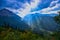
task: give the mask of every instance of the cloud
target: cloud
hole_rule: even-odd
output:
[[[16,0],[15,1],[13,0],[13,1],[12,0],[7,0],[9,3],[8,4],[11,5],[11,7],[9,6],[7,9],[8,9],[14,12],[14,13],[19,13],[17,15],[21,16],[23,18],[26,15],[30,13],[32,9],[35,9],[39,5],[40,2],[40,0],[30,0],[30,3],[28,3],[28,1],[25,1],[25,3],[22,3],[22,2],[17,2]],[[12,5],[14,5],[12,6]],[[11,8],[11,7],[13,7]],[[20,7],[21,6],[21,7]],[[15,9],[14,8],[15,8]],[[17,8],[17,9],[16,9]]]
[[[6,0],[7,5],[5,6],[8,8],[18,9],[21,8],[24,3],[20,1],[14,0]]]
[[[5,7],[11,11],[12,11],[17,14],[18,16],[21,16],[23,18],[25,15],[27,15],[27,14],[31,14],[31,13],[45,13],[45,14],[57,13],[57,11],[59,11],[60,10],[60,0],[4,0],[4,2],[2,2],[5,8]],[[33,10],[33,12],[31,12]],[[35,12],[34,10],[36,10]],[[5,2],[5,3],[4,3]]]
[[[36,8],[38,5],[40,1],[41,0],[36,0],[38,1],[34,0],[30,2],[30,5],[27,1],[23,6],[25,7],[23,8],[18,9],[18,10],[20,14],[17,14],[22,17],[23,17],[28,14],[29,14],[31,10]]]
[[[50,5],[50,7],[51,7],[55,6],[58,2],[59,1],[52,1]]]
[[[49,7],[48,7],[39,11],[42,13],[49,13],[47,14],[56,13],[59,11],[60,11],[60,3],[57,3],[60,1],[57,0],[56,1],[52,1]]]

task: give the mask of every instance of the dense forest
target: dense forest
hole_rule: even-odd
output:
[[[54,17],[54,20],[57,22],[58,26],[56,27],[58,27],[55,32],[52,33],[54,34],[48,34],[50,33],[46,34],[48,35],[42,34],[33,33],[30,29],[29,31],[25,30],[25,31],[20,30],[11,28],[10,26],[5,24],[6,25],[0,26],[0,40],[60,40],[60,13],[59,11],[59,15]]]

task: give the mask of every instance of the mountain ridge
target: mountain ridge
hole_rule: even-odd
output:
[[[53,31],[56,29],[57,25],[58,24],[54,21],[54,17],[52,16],[46,15],[45,13],[45,15],[37,13],[35,14],[30,14],[26,16],[25,16],[23,20],[26,21],[27,24],[31,26],[31,28],[33,28],[35,30],[34,28],[37,27],[37,31],[39,28],[42,28],[46,30]],[[50,26],[51,26],[51,27],[50,28]]]
[[[23,21],[20,19],[22,18],[12,12],[6,9],[2,9],[1,11],[0,9],[0,25],[4,25],[4,22],[7,26],[9,23],[10,26],[14,26],[12,28],[24,30],[24,29],[27,30],[27,27],[29,29],[28,25]]]
[[[55,31],[57,24],[55,23],[53,17],[55,16],[51,16],[48,14],[46,15],[45,13],[44,15],[42,14],[37,13],[33,14],[29,14],[27,15],[23,18],[22,18],[19,16],[15,14],[7,9],[2,9],[4,10],[0,10],[0,25],[4,25],[5,22],[8,26],[9,23],[9,25],[14,27],[11,27],[15,29],[28,30],[32,30],[34,32],[38,32],[39,33],[43,31],[44,33],[44,29],[46,31]],[[54,13],[53,15],[55,15]],[[51,23],[51,21],[52,21],[52,22]],[[55,25],[55,26],[54,27],[54,25]],[[50,26],[51,26],[51,27],[50,28]]]

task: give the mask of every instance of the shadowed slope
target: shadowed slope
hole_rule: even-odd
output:
[[[4,25],[5,24],[11,26],[12,26],[12,28],[24,30],[25,28],[26,30],[30,28],[29,27],[25,22],[21,20],[21,17],[20,17],[7,9],[3,9],[1,10],[0,11],[0,25]]]

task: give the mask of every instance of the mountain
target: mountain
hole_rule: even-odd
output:
[[[57,24],[54,20],[54,16],[56,16],[56,14],[42,14],[37,13],[33,14],[29,14],[24,17],[23,20],[24,21],[31,27],[31,29],[38,32],[42,30],[42,31],[46,30],[47,31],[55,31],[57,27]]]
[[[20,30],[26,30],[24,29],[28,30],[29,28],[29,27],[25,22],[21,20],[21,17],[20,17],[7,9],[3,8],[5,9],[0,10],[0,26],[4,25],[8,25],[15,29],[20,29],[18,30],[22,29]]]

